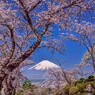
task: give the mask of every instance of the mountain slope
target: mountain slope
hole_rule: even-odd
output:
[[[36,65],[30,68],[29,67],[29,71],[31,69],[39,70],[42,70],[55,69],[59,68],[59,66],[47,60],[43,60],[45,61],[42,61]]]
[[[43,60],[45,61],[42,61],[39,63],[33,66],[22,71],[23,74],[30,79],[44,79],[47,77],[45,75],[49,69],[50,69],[54,70],[59,68],[59,66],[47,60]]]

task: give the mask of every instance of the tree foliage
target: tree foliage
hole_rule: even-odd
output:
[[[90,84],[92,89],[92,93],[94,94],[95,86],[95,77],[91,75],[92,76],[88,76],[88,78],[84,79],[85,78],[81,78],[78,80],[73,82],[72,86],[68,85],[66,85],[62,91],[63,95],[86,95],[87,94],[86,89],[87,89],[89,84]]]
[[[88,43],[89,42],[89,38],[92,43],[94,38],[95,33],[94,31],[95,27],[92,23],[87,21],[83,22],[84,16],[90,17],[87,15],[89,11],[94,14],[94,4],[95,4],[94,0],[1,0],[0,3],[0,91],[4,88],[5,88],[8,95],[12,95],[12,89],[16,87],[12,86],[12,81],[10,83],[9,80],[12,80],[12,74],[13,76],[14,71],[18,71],[19,66],[28,58],[29,59],[36,49],[40,48],[45,47],[56,50],[62,53],[63,53],[64,47],[62,39],[64,39],[63,33],[64,34],[66,30],[67,31],[66,35],[70,32],[74,31],[79,34],[81,39],[79,39],[72,34],[68,35],[69,38],[75,40],[79,41],[85,45],[86,39]],[[94,54],[93,53],[93,51],[91,49],[90,54]],[[81,17],[81,22],[79,23],[78,21]],[[57,25],[58,29],[54,29]],[[93,46],[90,43],[89,46]],[[93,60],[93,55],[91,55],[91,56]],[[94,65],[94,60],[93,62],[93,67]],[[62,31],[59,30],[64,30]]]

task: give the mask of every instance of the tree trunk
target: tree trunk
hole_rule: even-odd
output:
[[[6,76],[4,73],[2,76],[0,76],[0,95],[2,95],[1,92],[3,88],[3,80],[5,79]],[[1,75],[1,74],[0,74]]]
[[[30,56],[37,48],[41,42],[42,38],[41,40],[41,36],[40,35],[37,39],[37,42],[30,47],[27,51],[14,61],[16,62],[9,65],[6,67],[4,68],[6,69],[10,72],[11,72],[17,68],[21,63],[22,62]],[[7,75],[4,71],[2,76],[0,73],[0,95],[1,95],[1,91],[3,87],[3,83],[2,85],[3,81],[8,81],[7,80],[8,76],[8,73]],[[14,88],[10,88],[8,87],[12,84],[10,83],[8,84],[6,84],[7,89],[6,87],[7,95],[12,95],[12,91],[11,93],[12,90],[10,90]],[[1,74],[2,72],[3,71],[0,72]],[[6,82],[6,83],[7,83],[8,82]]]

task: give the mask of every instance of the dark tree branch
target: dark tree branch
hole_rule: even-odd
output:
[[[29,12],[30,12],[38,6],[42,1],[43,0],[39,0],[35,5],[30,8]]]
[[[10,61],[13,56],[15,49],[15,42],[14,37],[13,30],[8,24],[7,26],[8,28],[10,33],[10,37],[12,42],[12,47],[9,54],[10,54],[8,58],[9,59],[5,59],[7,60],[3,63],[5,64],[2,64],[4,69],[5,66],[6,68],[6,66]]]

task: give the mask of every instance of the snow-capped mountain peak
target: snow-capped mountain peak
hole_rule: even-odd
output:
[[[32,67],[29,68],[29,70],[32,69],[38,70],[42,70],[55,69],[59,68],[59,66],[47,60],[43,60],[45,61],[41,61],[41,62],[37,64]]]

